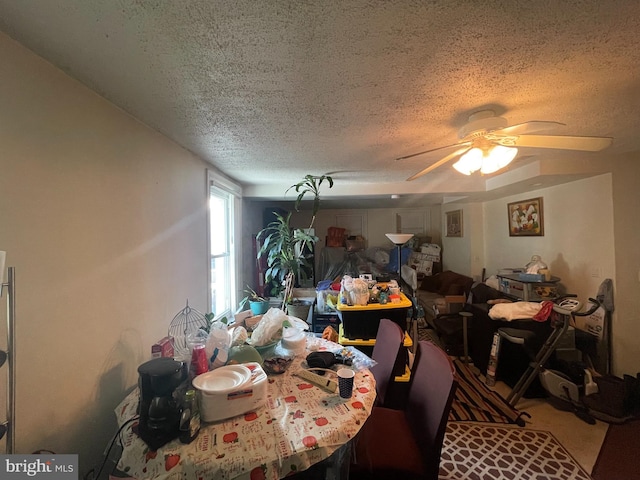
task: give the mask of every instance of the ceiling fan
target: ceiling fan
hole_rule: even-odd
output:
[[[518,153],[518,148],[543,148],[588,151],[599,151],[611,145],[613,139],[609,137],[550,135],[532,135],[530,134],[565,124],[551,121],[531,121],[509,126],[506,119],[497,115],[491,110],[484,110],[473,113],[469,118],[469,122],[459,130],[459,142],[451,145],[423,151],[397,158],[396,160],[403,160],[437,151],[455,148],[455,150],[406,180],[414,180],[459,157],[461,158],[452,166],[461,173],[468,175],[478,170],[485,174],[492,173],[508,165]]]

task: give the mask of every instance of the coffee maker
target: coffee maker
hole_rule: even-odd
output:
[[[187,376],[187,364],[165,357],[159,357],[144,363],[138,367],[139,379],[138,383],[140,394],[138,409],[140,416],[138,430],[139,435],[151,449],[155,450],[178,436],[179,432],[180,410],[180,398],[179,394],[180,388],[184,389]]]

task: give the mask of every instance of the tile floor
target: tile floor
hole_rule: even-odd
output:
[[[557,439],[571,454],[575,459],[587,472],[591,473],[609,425],[604,422],[597,420],[595,425],[590,425],[580,419],[572,412],[558,410],[544,399],[532,399],[522,398],[516,406],[518,410],[527,412],[532,416],[527,421],[527,428],[550,431]],[[420,339],[429,340],[439,344],[439,340],[431,329],[419,328],[418,333]],[[493,389],[506,398],[510,392],[510,387],[502,382],[498,382]]]
[[[544,399],[532,399],[522,398],[516,406],[518,410],[527,412],[531,415],[531,419],[527,419],[527,428],[550,431],[557,439],[571,454],[574,458],[587,472],[591,473],[609,424],[597,420],[595,425],[590,425],[580,419],[572,412],[558,410]],[[510,387],[502,382],[498,382],[493,389],[506,398],[510,391]]]

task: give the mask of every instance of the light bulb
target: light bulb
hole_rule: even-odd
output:
[[[509,147],[498,145],[491,149],[488,155],[484,157],[482,162],[481,173],[486,174],[494,173],[496,171],[508,165],[515,157],[518,151],[518,149],[514,147]]]
[[[475,147],[466,152],[453,166],[457,171],[463,174],[468,175],[476,171],[482,167],[483,160],[483,151],[479,148]]]

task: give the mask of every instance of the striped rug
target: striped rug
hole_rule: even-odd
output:
[[[501,395],[489,389],[482,380],[475,375],[469,366],[456,358],[453,362],[458,376],[459,383],[449,417],[449,421],[467,421],[501,423],[505,424],[514,423],[524,427],[524,421],[520,415],[527,415],[526,412],[521,413],[509,405]]]

